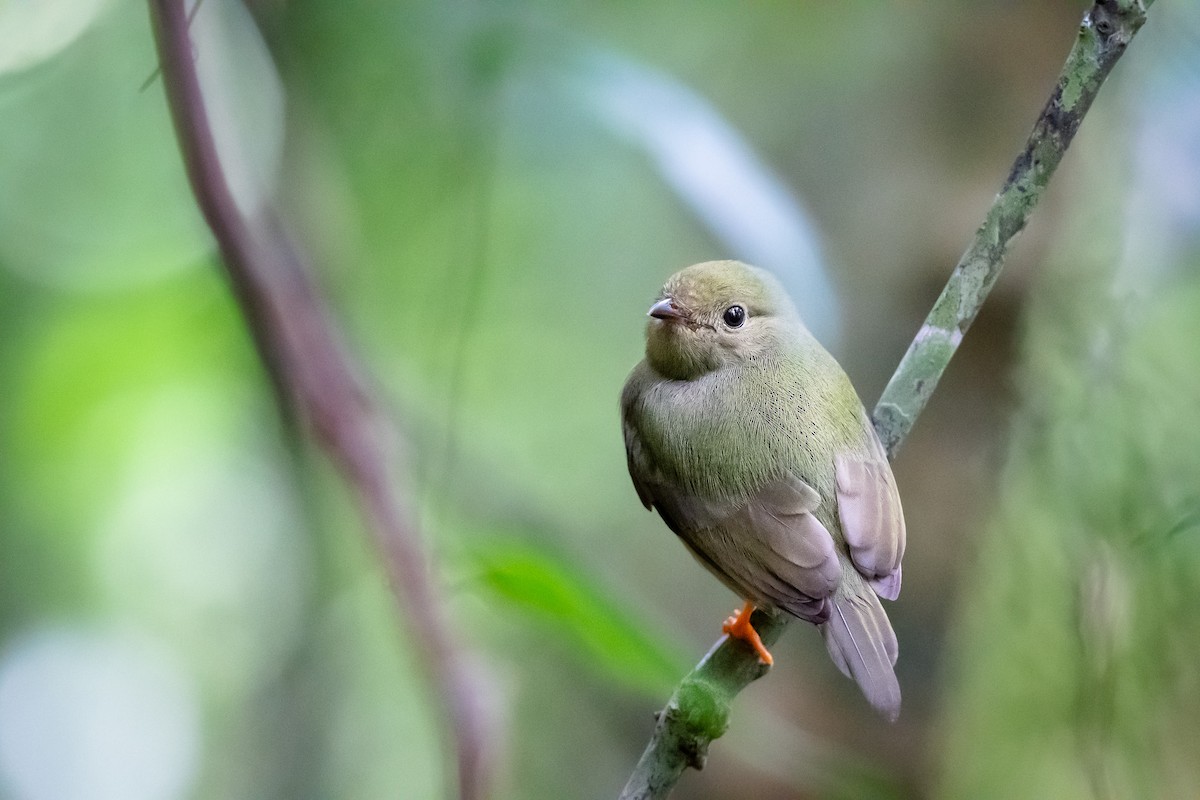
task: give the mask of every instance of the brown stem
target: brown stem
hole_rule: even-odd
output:
[[[393,594],[410,631],[425,677],[439,691],[447,732],[457,747],[458,797],[473,800],[487,796],[489,786],[486,730],[481,692],[469,676],[464,656],[451,637],[434,579],[410,510],[397,488],[401,482],[395,468],[399,438],[359,378],[359,370],[337,334],[301,256],[270,207],[248,219],[237,207],[220,163],[195,66],[183,0],[150,0],[149,4],[166,94],[190,183],[201,212],[216,238],[226,271],[255,344],[283,407],[298,416],[341,472],[358,505],[386,569]]]

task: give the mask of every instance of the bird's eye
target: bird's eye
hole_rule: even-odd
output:
[[[723,319],[726,325],[732,328],[739,328],[745,323],[746,313],[743,307],[739,305],[733,305],[726,309],[723,315]]]

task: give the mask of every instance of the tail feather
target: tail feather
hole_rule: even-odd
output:
[[[900,689],[893,669],[898,653],[897,641],[887,616],[874,593],[867,589],[861,593],[845,594],[840,591],[834,596],[831,617],[820,628],[832,660],[846,676],[855,680],[872,706],[892,722],[899,716],[901,700]]]

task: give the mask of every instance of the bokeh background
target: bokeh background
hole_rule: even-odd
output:
[[[502,734],[499,798],[615,797],[673,684],[707,648],[735,602],[638,503],[625,473],[616,395],[641,350],[645,310],[666,275],[693,261],[736,256],[776,270],[871,405],[981,218],[1053,84],[1086,6],[1077,2],[657,3],[203,0],[192,31],[224,158],[244,207],[276,204],[309,254],[331,307],[408,439],[408,484],[450,605],[456,637],[473,652]],[[145,5],[131,0],[0,1],[0,797],[24,800],[218,798],[435,798],[447,789],[436,711],[357,516],[333,470],[278,411],[189,192],[166,110]],[[903,597],[888,608],[900,639],[904,715],[887,726],[829,662],[815,629],[794,624],[776,649],[777,668],[738,697],[730,731],[679,785],[677,798],[1191,797],[1200,779],[1200,235],[1200,14],[1193,3],[1162,0],[1104,90],[982,314],[895,465],[910,528]]]

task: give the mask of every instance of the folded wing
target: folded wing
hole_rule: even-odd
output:
[[[902,508],[894,477],[880,445],[866,458],[841,455],[835,458],[838,512],[853,564],[880,597],[891,600],[897,599],[901,586],[901,561],[904,553],[906,534]]]
[[[826,621],[830,613],[828,599],[840,581],[841,569],[830,533],[812,513],[821,500],[815,489],[791,474],[770,483],[748,497],[722,498],[701,497],[663,480],[650,465],[641,465],[640,450],[632,446],[628,451],[631,476],[641,499],[656,511],[702,564],[743,598],[777,607],[816,624]]]

